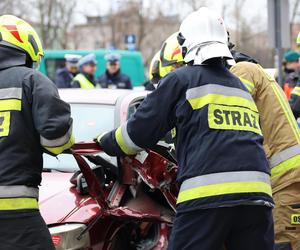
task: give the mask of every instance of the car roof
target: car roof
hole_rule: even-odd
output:
[[[59,89],[60,98],[69,103],[77,103],[96,104],[100,104],[115,105],[118,99],[122,97],[128,96],[132,96],[133,99],[140,96],[140,97],[144,97],[146,96],[148,92],[144,91],[125,90],[117,89],[114,90],[110,89],[82,89],[78,88],[80,89]]]

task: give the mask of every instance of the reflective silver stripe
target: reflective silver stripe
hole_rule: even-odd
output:
[[[241,89],[229,87],[224,86],[216,84],[207,84],[202,86],[193,88],[187,90],[186,97],[188,100],[197,98],[205,96],[209,94],[216,94],[228,96],[236,96],[241,97],[250,101],[253,101],[251,95],[247,92]]]
[[[143,149],[136,145],[131,139],[127,131],[127,122],[125,123],[121,126],[121,130],[123,138],[124,141],[129,148],[135,151],[139,151],[143,150]]]
[[[0,97],[1,101],[3,99],[22,99],[22,88],[3,88],[5,89],[0,89]]]
[[[15,185],[13,186],[0,186],[0,198],[8,198],[25,197],[38,198],[39,196],[39,189],[37,188],[29,187],[21,185]]]
[[[181,192],[185,190],[208,185],[225,183],[234,182],[263,182],[269,184],[270,184],[270,176],[267,174],[262,172],[256,171],[243,171],[239,172],[231,172],[217,173],[204,175],[191,178],[184,181],[181,186],[180,191]]]
[[[271,157],[269,161],[270,163],[270,167],[272,168],[278,165],[284,161],[288,160],[288,159],[293,157],[299,154],[300,154],[300,145],[298,144],[297,144],[278,153]]]
[[[69,141],[72,134],[72,124],[66,134],[59,138],[53,139],[54,140],[47,139],[42,136],[40,136],[40,142],[43,147],[56,147],[61,146],[65,144]]]

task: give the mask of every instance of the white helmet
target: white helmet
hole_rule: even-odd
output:
[[[203,7],[198,10],[188,15],[182,22],[180,28],[178,37],[178,41],[182,48],[184,59],[186,63],[194,61],[194,64],[201,64],[205,61],[211,58],[215,58],[222,57],[229,59],[233,58],[228,47],[228,35],[222,17],[210,10],[206,7]]]

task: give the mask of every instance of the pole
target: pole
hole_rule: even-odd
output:
[[[283,81],[282,62],[283,57],[282,53],[282,49],[281,32],[281,20],[280,1],[282,0],[274,0],[275,27],[275,38],[276,52],[277,58],[278,76],[278,83],[281,85],[283,85]]]

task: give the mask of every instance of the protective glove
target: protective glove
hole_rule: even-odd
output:
[[[106,133],[107,135],[107,132],[104,132],[94,138],[93,141],[96,142],[100,147],[101,145],[101,140]]]

